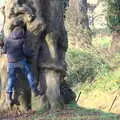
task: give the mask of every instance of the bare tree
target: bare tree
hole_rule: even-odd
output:
[[[70,0],[69,2],[69,6],[67,11],[66,14],[66,24],[68,31],[68,35],[71,43],[69,44],[73,44],[73,45],[78,48],[83,47],[87,47],[91,45],[91,32],[89,27],[89,23],[87,13],[88,3],[87,5],[87,0]]]

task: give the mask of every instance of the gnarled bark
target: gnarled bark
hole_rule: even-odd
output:
[[[66,67],[65,58],[65,53],[67,49],[67,34],[64,25],[64,1],[62,0],[7,0],[5,4],[4,14],[5,18],[4,31],[4,37],[8,37],[11,32],[11,27],[13,20],[18,19],[23,19],[27,27],[27,40],[28,46],[32,48],[34,51],[34,57],[32,60],[32,66],[35,77],[38,84],[38,88],[44,91],[44,95],[40,97],[40,107],[43,108],[51,109],[56,109],[61,108],[62,104],[62,102],[60,94],[60,83],[62,82],[64,74],[65,74]],[[15,90],[15,92],[14,97],[18,99],[20,102],[20,106],[16,108],[22,108],[22,110],[26,108],[28,109],[31,108],[31,93],[29,88],[27,82],[25,84],[25,78],[18,77],[20,82]],[[19,95],[22,96],[24,102],[20,101],[22,100],[18,98]],[[5,97],[3,92],[1,93],[3,97],[0,98],[2,101]],[[4,83],[1,85],[3,86],[6,84]],[[3,83],[4,82],[6,81],[2,79]],[[18,76],[22,76],[19,73]],[[6,105],[6,102],[4,102],[4,105]],[[5,107],[6,110],[9,107]],[[23,96],[21,93],[22,90]]]

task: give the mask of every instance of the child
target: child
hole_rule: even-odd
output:
[[[5,40],[3,49],[3,53],[6,53],[7,55],[8,62],[7,69],[8,79],[7,83],[6,92],[7,93],[6,96],[8,104],[13,104],[12,96],[14,85],[14,83],[16,79],[16,70],[19,69],[26,75],[28,82],[31,88],[35,95],[36,96],[40,95],[40,93],[37,89],[35,84],[34,81],[33,75],[30,69],[30,65],[28,64],[26,60],[26,56],[32,57],[32,51],[28,49],[25,43],[25,40],[26,36],[25,31],[22,24],[21,23],[23,22],[17,22],[21,24],[16,24],[13,29],[9,37]]]

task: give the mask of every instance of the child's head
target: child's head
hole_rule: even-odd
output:
[[[24,21],[23,21],[19,19],[15,19],[13,22],[13,24],[16,28],[16,26],[20,26],[23,27],[24,25]]]
[[[24,35],[25,33],[24,29],[20,26],[16,26],[13,30],[12,32],[17,33],[21,35]]]
[[[24,28],[21,27],[21,26],[18,26],[14,27],[14,28],[11,33],[10,36],[13,40],[19,40],[17,39],[21,40],[19,39],[24,38],[26,37],[26,33],[24,29]]]
[[[26,32],[25,24],[23,20],[19,19],[15,19],[12,24],[10,29],[11,29],[12,32],[14,28],[17,27],[22,27]]]

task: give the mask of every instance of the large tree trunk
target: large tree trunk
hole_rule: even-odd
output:
[[[66,25],[68,32],[69,42],[70,46],[76,47],[77,48],[81,48],[79,47],[84,48],[89,47],[91,44],[91,32],[89,26],[88,18],[87,13],[87,9],[88,5],[87,4],[87,0],[69,0],[69,5],[68,9],[66,13]]]
[[[62,107],[62,102],[60,94],[60,84],[64,78],[64,76],[66,68],[65,57],[65,53],[67,49],[67,34],[64,25],[64,5],[63,0],[7,0],[5,4],[4,13],[5,20],[4,29],[4,37],[8,37],[11,32],[10,28],[12,24],[13,20],[18,19],[16,18],[23,19],[27,27],[27,42],[30,48],[31,47],[34,51],[35,55],[32,61],[32,66],[38,87],[40,89],[44,92],[44,95],[40,97],[40,107],[55,110]],[[20,102],[20,106],[17,106],[17,109],[22,108],[22,110],[31,108],[31,93],[29,88],[27,84],[27,82],[25,82],[24,78],[19,77],[20,76],[22,75],[18,74],[18,77],[20,82],[19,85],[17,82],[17,89],[15,89],[15,92],[14,97],[18,99]],[[1,108],[2,111],[8,109],[8,106],[6,106],[6,102],[0,102],[0,105],[5,106],[4,109]],[[4,101],[5,99],[4,93],[6,92],[1,92],[1,96],[0,101]],[[5,86],[6,82],[6,81],[2,79],[2,86]],[[19,98],[22,98],[19,96],[22,96],[23,101]],[[3,87],[3,91],[5,90],[5,87]],[[20,90],[20,93],[16,92]],[[23,94],[19,94],[21,93],[21,90]]]

